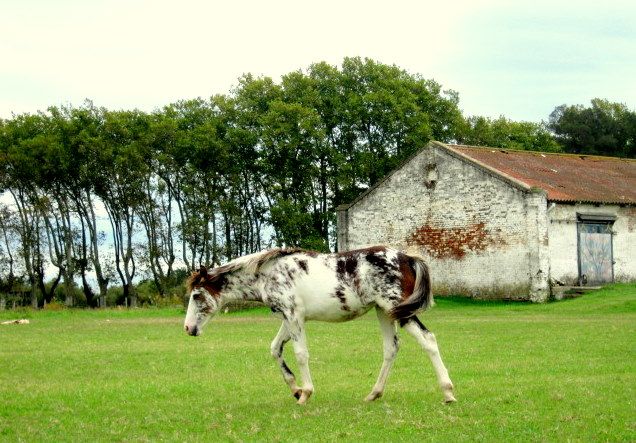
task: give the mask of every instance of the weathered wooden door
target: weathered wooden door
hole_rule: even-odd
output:
[[[595,284],[613,282],[614,278],[613,261],[613,257],[612,228],[613,220],[604,220],[599,217],[591,220],[588,218],[579,216],[578,229],[578,250],[579,272],[579,284]]]

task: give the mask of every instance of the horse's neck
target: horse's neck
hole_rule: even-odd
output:
[[[251,274],[246,274],[242,272],[239,272],[229,278],[228,280],[229,289],[221,291],[221,296],[223,303],[231,302],[239,300],[263,302],[263,298],[261,293],[258,289],[257,278]]]

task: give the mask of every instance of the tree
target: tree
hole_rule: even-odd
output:
[[[176,259],[176,236],[179,229],[188,215],[188,209],[185,205],[186,198],[185,189],[185,184],[188,172],[188,151],[184,144],[185,133],[188,126],[182,122],[182,105],[178,103],[166,106],[163,110],[153,113],[150,120],[149,135],[149,145],[150,153],[146,159],[156,178],[155,187],[148,182],[148,188],[155,189],[160,200],[154,209],[161,213],[162,224],[154,223],[155,217],[144,217],[150,230],[158,234],[149,242],[154,244],[148,247],[148,253],[154,253],[155,257],[148,256],[148,260],[153,262],[158,272],[152,271],[156,282],[162,278],[159,272],[162,267],[158,263],[160,254],[164,260],[167,266],[165,278],[170,278],[172,266]],[[190,263],[186,255],[188,249],[186,236],[181,235],[182,245],[182,258],[187,267]],[[174,220],[173,213],[173,204],[177,208],[179,220]],[[162,238],[161,245],[157,244],[158,237]],[[153,202],[145,200],[147,205],[152,206]]]
[[[149,171],[143,159],[143,147],[146,142],[148,120],[146,115],[137,111],[106,111],[104,115],[104,123],[102,129],[104,157],[99,171],[95,171],[96,179],[95,192],[104,204],[107,211],[112,230],[116,269],[122,283],[124,294],[130,301],[131,306],[136,306],[137,302],[133,281],[137,270],[133,242],[139,207],[144,198],[144,184]]]
[[[454,139],[461,122],[461,113],[458,107],[458,95],[453,91],[443,91],[438,83],[407,72],[399,68],[356,57],[345,58],[340,69],[325,63],[311,64],[307,75],[310,80],[298,100],[318,113],[323,125],[327,144],[323,149],[323,163],[319,169],[320,173],[329,175],[330,200],[328,216],[333,222],[334,208],[340,204],[351,201],[363,190],[373,185],[406,158],[422,147],[431,139],[450,141]],[[324,177],[320,186],[325,187]]]
[[[281,204],[269,201],[272,223],[285,221],[290,229],[298,229],[298,223],[313,227],[307,232],[293,234],[322,240],[322,249],[331,246],[329,226],[334,224],[335,207],[354,198],[363,190],[374,184],[407,157],[423,146],[433,137],[446,142],[453,138],[461,122],[457,94],[452,91],[443,92],[436,82],[412,75],[394,66],[385,65],[368,59],[346,58],[340,68],[323,63],[311,65],[307,72],[297,71],[284,76],[279,88],[269,79],[246,78],[238,91],[238,101],[252,104],[250,111],[255,117],[251,126],[259,139],[258,146],[266,154],[268,145],[282,146],[282,143],[295,143],[300,147],[298,136],[294,138],[294,125],[289,124],[289,113],[278,112],[285,107],[312,114],[314,132],[309,155],[304,154],[304,169],[297,164],[286,169],[285,162],[280,161],[274,173],[293,177],[303,170],[311,170],[305,190],[309,203],[300,204],[286,197]],[[273,194],[268,189],[267,198],[271,200]]]
[[[270,109],[263,117],[262,148],[262,163],[268,190],[273,204],[270,208],[271,222],[276,231],[279,245],[299,246],[321,250],[328,250],[328,244],[321,234],[318,191],[315,187],[315,180],[321,147],[324,142],[324,133],[319,117],[316,112],[296,103],[286,103],[282,101],[271,102]]]
[[[43,132],[44,140],[40,143],[33,143],[30,147],[29,154],[40,166],[32,169],[32,180],[39,195],[37,207],[41,214],[47,241],[49,256],[49,262],[58,269],[63,278],[63,286],[65,294],[65,301],[68,306],[73,306],[75,290],[74,279],[76,272],[75,239],[77,232],[74,225],[75,216],[73,212],[69,195],[66,191],[67,172],[71,169],[73,161],[71,153],[63,148],[53,129],[52,118],[47,115],[44,120],[47,125]],[[45,298],[47,303],[51,301],[50,296]]]
[[[554,152],[561,151],[560,147],[544,123],[522,122],[516,122],[501,116],[497,120],[479,116],[473,116],[465,119],[464,123],[457,137],[457,142],[468,145],[497,147],[499,148]]]
[[[14,286],[19,279],[19,277],[16,273],[17,262],[12,251],[16,250],[19,246],[16,236],[18,223],[16,214],[5,205],[0,204],[0,310],[4,309],[6,302],[6,295],[14,290]]]
[[[46,259],[43,250],[49,245],[46,241],[45,219],[48,215],[46,203],[46,196],[38,181],[39,174],[46,172],[45,158],[48,147],[54,144],[50,132],[50,120],[43,114],[24,114],[15,117],[2,127],[0,138],[0,150],[2,154],[3,188],[8,190],[13,199],[18,216],[19,222],[16,227],[19,235],[21,246],[19,252],[24,261],[25,269],[31,288],[31,303],[33,307],[38,307],[38,289],[42,295],[44,302],[50,302],[62,274],[60,267],[49,290],[45,284]]]
[[[109,282],[100,248],[105,238],[105,233],[98,230],[96,213],[97,203],[94,192],[101,175],[94,172],[102,170],[106,161],[105,156],[107,150],[103,148],[102,130],[104,110],[96,107],[88,100],[81,108],[49,108],[53,121],[53,126],[66,160],[59,174],[60,180],[78,218],[75,237],[76,265],[82,280],[83,292],[89,306],[104,306]],[[94,271],[99,291],[99,299],[96,298],[86,276],[88,270]]]
[[[591,106],[575,105],[571,106],[565,105],[558,106],[550,115],[549,122],[549,127],[555,134],[558,141],[566,152],[581,154],[597,154],[627,157],[636,157],[636,112],[629,110],[625,104],[611,102],[603,99],[596,98],[591,101]]]

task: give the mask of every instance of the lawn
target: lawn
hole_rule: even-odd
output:
[[[311,368],[316,391],[306,406],[296,406],[268,350],[280,323],[264,310],[222,315],[213,320],[199,338],[188,337],[182,332],[183,311],[176,309],[119,310],[9,311],[0,312],[0,319],[30,318],[29,325],[0,326],[0,440],[5,441],[361,441],[636,441],[636,285],[614,285],[581,298],[542,305],[472,301],[464,299],[438,299],[437,306],[419,317],[437,336],[442,355],[455,384],[458,403],[445,406],[428,359],[408,334],[401,334],[401,347],[383,397],[372,403],[362,402],[374,383],[382,360],[381,339],[374,313],[345,324],[309,323],[308,330]],[[285,354],[291,367],[295,367],[291,345]]]

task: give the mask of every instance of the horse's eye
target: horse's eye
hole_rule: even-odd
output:
[[[201,292],[197,292],[192,295],[192,296],[195,301],[202,301],[204,298],[202,293]]]

